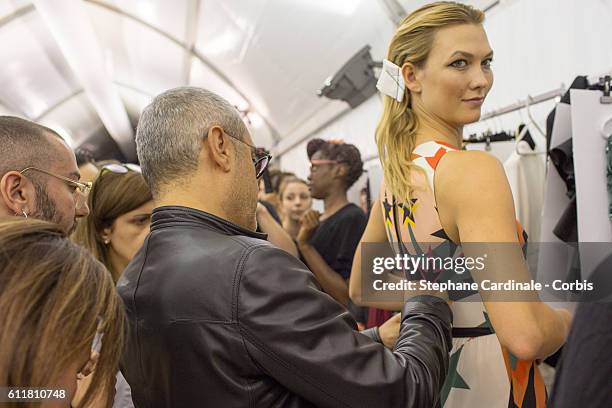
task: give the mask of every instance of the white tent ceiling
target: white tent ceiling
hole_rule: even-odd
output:
[[[382,59],[394,27],[388,8],[389,0],[41,0],[0,0],[0,65],[0,113],[12,113],[58,128],[78,145],[103,124],[99,100],[109,101],[82,78],[101,73],[107,75],[109,87],[114,87],[109,96],[119,95],[125,111],[135,118],[153,95],[169,88],[189,84],[208,88],[220,94],[248,115],[256,144],[270,147],[280,140],[299,140],[346,108],[346,104],[317,97],[316,90],[361,47],[369,43],[374,59]],[[62,40],[52,23],[68,24],[84,15],[96,41],[84,44],[86,33]],[[69,51],[74,43],[94,48],[103,67]],[[393,1],[395,5],[410,11],[427,1]],[[42,14],[46,3],[70,11],[53,14],[54,9]],[[487,0],[468,2],[482,7],[492,2]],[[104,120],[107,130],[109,122],[117,117]]]

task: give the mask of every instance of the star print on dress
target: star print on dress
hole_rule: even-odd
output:
[[[460,360],[460,356],[463,349],[462,345],[455,353],[451,354],[449,363],[449,367],[446,381],[441,391],[441,403],[443,407],[450,393],[452,388],[465,389],[469,390],[470,388],[458,371],[458,364]]]
[[[386,224],[388,228],[393,229],[393,223],[392,218],[393,220],[392,209],[393,209],[392,204],[390,204],[385,194],[385,197],[383,201],[384,212],[385,216],[385,224]]]
[[[490,333],[474,336],[453,338],[447,378],[440,395],[441,407],[491,407],[544,408],[546,404],[546,390],[536,362],[532,360],[520,361]],[[415,214],[416,200],[407,201],[405,206],[399,206],[388,189],[381,190],[381,197],[389,197],[384,208],[388,239],[396,254],[406,254],[412,258],[435,259],[456,259],[465,258],[461,246],[457,246],[443,229],[435,203],[434,174],[445,152],[458,150],[452,146],[441,142],[429,141],[416,146],[413,151],[412,162],[424,172],[425,180],[414,192],[413,196],[419,202],[419,212]],[[455,317],[455,326],[470,329],[479,328],[474,333],[486,333],[494,331],[481,298],[477,290],[448,291],[450,307]],[[406,275],[407,280],[426,279],[431,281],[475,283],[471,272],[459,273],[452,267],[439,271],[440,265],[423,263]],[[527,243],[527,235],[517,221],[517,236],[525,252]],[[403,211],[401,217],[393,211]]]
[[[406,227],[409,223],[414,229],[415,225],[415,212],[417,207],[418,207],[417,203],[417,199],[410,199],[410,205],[408,206],[402,203],[398,205],[401,211],[403,218],[401,223]]]

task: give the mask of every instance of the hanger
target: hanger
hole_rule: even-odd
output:
[[[532,98],[529,94],[526,100],[526,108],[528,116],[530,120],[530,124],[533,124],[534,126],[543,137],[546,138],[546,134],[542,130],[534,119],[530,110],[530,105]]]
[[[537,124],[532,115],[530,109],[531,96],[528,95],[526,102],[526,108],[529,120],[529,123],[527,124],[522,123],[522,128],[519,124],[519,130],[516,136],[515,149],[516,154],[520,156],[524,156],[546,154],[546,152],[536,151],[536,146],[535,142],[533,138],[529,132],[529,125],[533,125],[545,138],[545,135]],[[519,143],[523,140],[528,143],[532,151],[528,152],[519,152]],[[519,109],[519,113],[522,120],[522,115]]]

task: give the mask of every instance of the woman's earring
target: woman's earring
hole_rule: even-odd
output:
[[[110,239],[109,238],[105,238],[103,241],[105,245],[108,245],[110,243]]]
[[[27,208],[23,209],[22,208],[22,213],[25,219],[28,219]]]

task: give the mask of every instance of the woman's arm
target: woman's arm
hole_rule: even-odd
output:
[[[314,247],[307,242],[298,242],[298,246],[301,254],[309,268],[313,273],[324,291],[331,296],[337,301],[347,307],[349,298],[348,293],[348,286],[345,280],[329,266]]]
[[[298,254],[296,246],[287,232],[276,221],[262,204],[258,202],[256,212],[257,222],[262,232],[268,234],[268,241],[296,257],[298,257]]]
[[[521,248],[517,231],[515,213],[511,191],[503,168],[497,159],[485,153],[473,151],[469,152],[453,152],[446,154],[439,164],[436,173],[435,188],[440,219],[445,230],[453,240],[461,243],[466,257],[477,257],[489,252],[483,271],[472,270],[472,276],[479,284],[484,279],[503,282],[511,279],[517,282],[529,282],[531,278]],[[490,320],[501,344],[506,346],[518,359],[529,360],[545,357],[553,353],[563,345],[567,336],[571,318],[569,312],[562,310],[555,310],[540,301],[537,292],[504,293],[504,295],[520,297],[520,301],[498,301],[502,294],[481,292]]]
[[[319,213],[313,210],[309,210],[302,218],[302,225],[298,234],[297,241],[298,247],[301,254],[309,268],[313,273],[324,291],[331,296],[337,301],[345,306],[348,306],[349,295],[348,294],[348,286],[344,278],[330,267],[315,248],[310,243],[310,239],[318,227],[319,223]]]
[[[385,229],[383,215],[380,200],[376,200],[373,205],[366,228],[358,245],[356,251],[353,261],[349,284],[349,294],[353,303],[360,306],[364,306],[373,307],[385,310],[397,311],[401,309],[403,305],[402,301],[395,302],[367,301],[362,297],[362,278],[361,255],[361,248],[363,243],[383,243],[388,241]],[[388,279],[394,279],[401,280],[393,275],[387,274]]]

